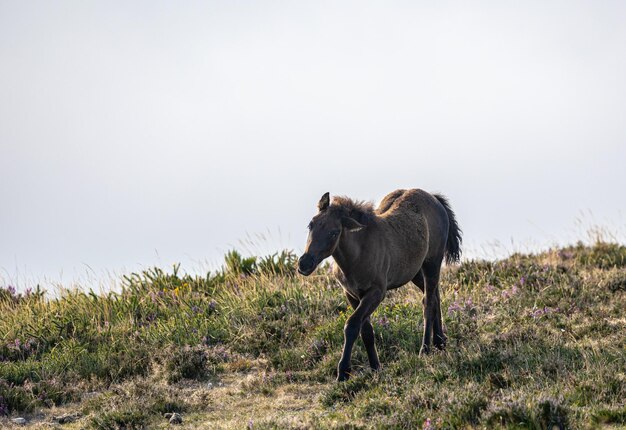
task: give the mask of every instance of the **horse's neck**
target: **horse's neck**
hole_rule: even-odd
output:
[[[350,273],[356,262],[359,258],[361,254],[361,247],[359,241],[352,237],[350,238],[342,238],[335,251],[332,255],[337,264],[346,275]]]

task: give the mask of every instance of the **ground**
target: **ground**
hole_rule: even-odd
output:
[[[0,428],[11,428],[14,417],[25,417],[30,428],[174,428],[163,415],[177,411],[184,419],[179,428],[233,429],[436,428],[626,428],[626,246],[601,242],[587,246],[581,244],[530,255],[517,254],[499,261],[469,261],[443,269],[441,284],[444,322],[448,336],[448,349],[423,357],[418,356],[422,323],[421,292],[411,284],[391,293],[372,317],[383,370],[371,372],[360,340],[354,350],[354,374],[348,382],[335,383],[335,367],[340,355],[343,323],[349,312],[340,289],[326,266],[307,279],[293,272],[294,255],[285,253],[259,259],[243,259],[236,253],[229,253],[223,270],[200,277],[181,274],[177,265],[170,273],[157,268],[123,278],[121,291],[100,294],[72,288],[52,299],[39,290],[18,294],[9,286],[0,289]],[[53,417],[76,413],[77,421],[67,424],[53,424]]]

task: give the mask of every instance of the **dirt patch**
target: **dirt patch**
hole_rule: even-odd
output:
[[[185,380],[170,387],[188,401],[191,410],[183,415],[183,423],[176,428],[185,429],[243,429],[261,422],[276,422],[289,423],[291,427],[306,427],[312,416],[321,412],[319,397],[325,386],[324,384],[311,384],[297,383],[281,385],[269,394],[250,389],[250,380],[258,377],[257,372],[225,375],[223,379],[210,382],[201,382]],[[81,412],[86,403],[82,402],[49,409],[41,409],[35,413],[22,415],[27,421],[25,425],[17,425],[11,422],[12,417],[0,419],[0,427],[4,429],[46,429],[55,428],[72,430],[88,427],[92,414],[80,417],[73,422],[61,425],[53,417],[76,414]],[[168,422],[164,417],[156,416],[150,428],[168,428]],[[115,392],[118,387],[113,387],[100,395],[107,396]]]

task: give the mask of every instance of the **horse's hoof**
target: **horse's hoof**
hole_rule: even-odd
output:
[[[446,348],[446,342],[442,342],[438,343],[434,343],[434,348],[438,350],[439,351],[444,351]]]
[[[339,373],[336,379],[337,382],[341,382],[346,381],[349,379],[349,373],[345,373],[343,374]]]
[[[428,355],[431,353],[431,350],[429,346],[423,345],[420,350],[419,355],[419,356],[423,356]]]
[[[434,343],[434,347],[439,350],[445,350],[447,342],[447,338],[444,334],[444,336],[435,336],[435,338],[433,342]]]
[[[337,367],[337,382],[345,381],[350,377],[350,373],[352,373],[352,366],[343,364],[344,363],[339,362],[339,364]]]

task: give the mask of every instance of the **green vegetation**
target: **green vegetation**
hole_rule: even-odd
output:
[[[66,428],[167,428],[166,412],[183,413],[183,428],[292,429],[311,428],[490,428],[548,429],[557,428],[615,428],[626,425],[626,246],[600,242],[591,247],[579,245],[532,255],[515,255],[500,261],[471,261],[442,270],[442,310],[448,337],[448,349],[423,358],[418,357],[422,323],[421,292],[410,285],[390,293],[373,317],[383,371],[371,373],[361,341],[355,348],[352,365],[358,373],[346,383],[333,382],[343,337],[342,326],[349,311],[340,288],[325,266],[308,279],[294,274],[295,255],[285,252],[262,258],[244,258],[234,251],[227,254],[224,269],[203,277],[182,274],[178,265],[168,272],[157,268],[124,277],[122,290],[101,295],[77,290],[65,290],[58,298],[48,299],[40,289],[17,295],[12,287],[0,288],[0,417],[0,427],[9,426],[11,417],[24,416],[34,425],[42,424],[58,411],[79,412],[82,418]]]

